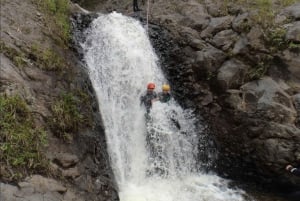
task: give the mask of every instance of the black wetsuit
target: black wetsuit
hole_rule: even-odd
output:
[[[145,107],[148,114],[149,113],[152,106],[152,100],[157,98],[157,96],[156,92],[152,91],[148,91],[147,89],[147,91],[144,95],[140,97],[141,105],[142,103]]]
[[[164,103],[168,102],[171,98],[171,97],[170,93],[168,93],[160,92],[158,95],[160,102]]]
[[[134,12],[139,11],[141,10],[138,8],[138,4],[137,0],[133,0],[133,10]]]

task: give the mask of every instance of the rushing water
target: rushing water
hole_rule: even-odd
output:
[[[101,113],[103,118],[111,163],[119,189],[119,196],[121,201],[240,201],[245,200],[243,191],[238,189],[232,189],[228,187],[228,181],[223,179],[212,173],[208,174],[203,172],[201,161],[196,161],[201,140],[201,125],[195,126],[196,120],[191,111],[184,110],[173,100],[167,104],[155,102],[150,113],[150,118],[145,118],[145,110],[140,104],[139,98],[146,88],[148,82],[156,83],[158,90],[166,81],[158,65],[158,59],[149,41],[146,31],[140,23],[134,19],[117,13],[112,13],[108,15],[103,15],[94,20],[87,32],[87,39],[82,46],[85,52],[85,58],[91,81],[96,92]]]

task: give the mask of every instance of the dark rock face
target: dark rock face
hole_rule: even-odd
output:
[[[75,183],[77,187],[82,191],[86,192],[90,192],[86,197],[90,199],[90,200],[94,199],[106,201],[115,201],[119,200],[115,182],[114,181],[112,171],[110,166],[109,157],[107,153],[105,137],[104,132],[102,128],[98,128],[93,132],[86,132],[79,136],[76,140],[77,147],[76,153],[81,158],[79,168],[83,173],[79,177],[75,179]]]
[[[252,26],[251,13],[239,11],[237,17],[233,16],[212,18],[205,28],[196,30],[187,23],[183,24],[177,20],[183,18],[177,15],[172,16],[172,11],[168,10],[168,20],[159,12],[163,13],[163,2],[153,6],[156,10],[154,19],[160,26],[168,29],[167,35],[157,31],[159,37],[166,37],[167,42],[163,40],[153,43],[162,61],[162,68],[171,84],[174,94],[184,107],[192,107],[201,113],[210,125],[219,153],[219,158],[217,162],[218,172],[223,175],[229,175],[235,178],[245,178],[253,180],[259,183],[279,183],[289,181],[293,183],[300,181],[289,176],[284,169],[287,164],[295,162],[299,153],[299,128],[296,120],[300,113],[293,108],[296,103],[292,96],[299,90],[299,80],[295,77],[299,75],[294,67],[299,65],[297,53],[285,52],[285,54],[272,54],[269,48],[265,43],[261,29],[256,26]],[[287,33],[287,37],[292,38],[292,34],[296,32],[297,28],[293,26]],[[265,65],[269,61],[272,66],[268,71],[260,64]],[[270,72],[270,77],[258,76],[260,69],[266,76]],[[293,81],[293,86],[286,84]],[[183,17],[188,13],[181,13]],[[293,38],[297,42],[296,34]]]
[[[214,140],[219,151],[219,158],[217,162],[217,169],[220,174],[234,178],[252,179],[257,183],[274,183],[287,182],[299,184],[300,180],[290,176],[284,169],[287,164],[295,163],[300,154],[298,94],[300,89],[299,72],[299,48],[294,44],[299,44],[299,3],[282,10],[276,18],[277,27],[285,30],[283,38],[293,42],[294,47],[280,49],[267,37],[261,26],[254,21],[256,13],[244,9],[238,5],[228,5],[226,14],[222,13],[222,4],[209,0],[202,4],[197,1],[189,0],[187,1],[156,1],[151,5],[150,22],[150,37],[161,61],[161,66],[167,78],[171,84],[173,94],[183,107],[193,108],[204,117],[209,126],[211,135]],[[110,6],[127,14],[132,6],[117,5],[111,1],[106,1],[105,6]],[[292,18],[292,23],[284,24],[287,18]],[[144,9],[140,16],[145,17],[146,13]],[[105,10],[104,6],[100,9]]]
[[[74,50],[78,55],[80,60],[84,59],[83,58],[83,53],[81,48],[80,43],[83,43],[85,40],[85,36],[84,31],[88,28],[90,24],[94,19],[98,17],[99,16],[95,13],[86,14],[82,13],[74,13],[72,16],[71,20],[73,29],[72,32],[72,47]]]

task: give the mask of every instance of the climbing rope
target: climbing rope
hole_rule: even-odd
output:
[[[146,23],[146,29],[148,34],[148,30],[149,26],[148,24],[149,18],[149,12],[150,4],[150,0],[148,0],[147,3],[147,10]]]

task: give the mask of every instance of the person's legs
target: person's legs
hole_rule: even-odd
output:
[[[135,12],[139,10],[138,5],[138,4],[137,0],[133,0],[133,11]]]

